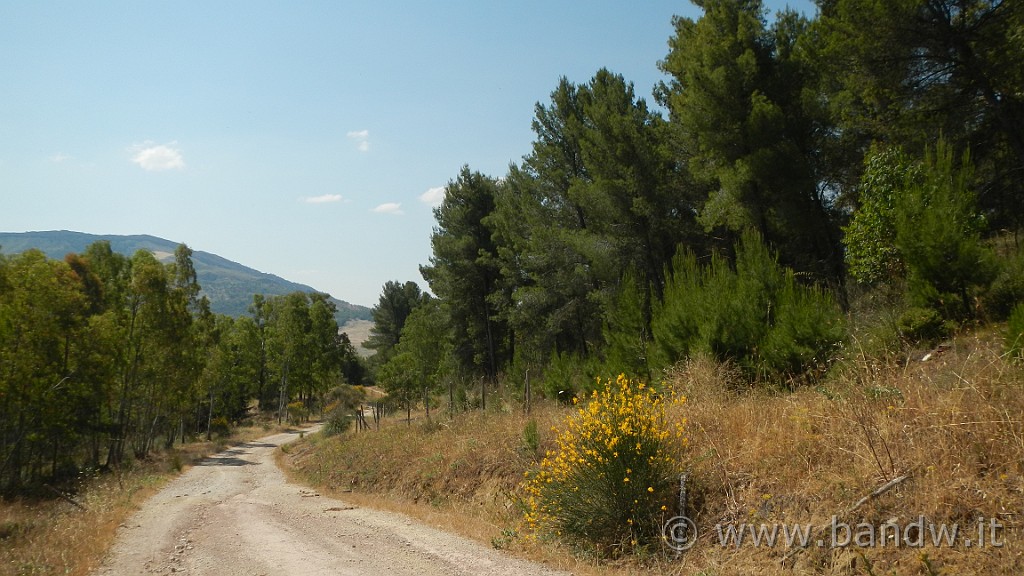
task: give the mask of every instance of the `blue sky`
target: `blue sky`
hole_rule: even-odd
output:
[[[507,2],[291,2],[243,1],[189,2],[28,2],[0,1],[0,231],[65,229],[98,234],[153,234],[328,292],[344,301],[373,306],[387,280],[423,282],[417,267],[429,260],[432,206],[463,165],[499,177],[531,150],[534,104],[547,102],[561,75],[583,84],[602,66],[623,75],[650,104],[652,87],[663,78],[655,63],[666,55],[673,14],[697,17],[700,12],[686,1],[588,2],[556,0]],[[766,1],[771,12],[788,5],[813,14],[809,0]]]

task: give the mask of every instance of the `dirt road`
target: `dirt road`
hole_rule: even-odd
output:
[[[297,439],[298,433],[285,433],[244,444],[216,455],[187,471],[152,498],[119,529],[116,544],[96,573],[100,575],[176,574],[237,576],[320,575],[454,575],[469,574],[548,575],[561,574],[542,566],[512,559],[478,543],[418,523],[400,515],[354,507],[342,501],[322,497],[309,490],[288,482],[274,463],[273,452],[279,445]]]

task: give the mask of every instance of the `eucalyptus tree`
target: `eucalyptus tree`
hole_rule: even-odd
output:
[[[31,250],[0,262],[0,364],[0,482],[8,489],[15,489],[24,482],[33,482],[48,471],[54,474],[66,457],[64,451],[74,447],[79,435],[78,407],[72,399],[87,395],[84,383],[75,377],[72,347],[79,343],[78,335],[85,324],[86,298],[78,277],[65,262],[50,260],[39,250]]]

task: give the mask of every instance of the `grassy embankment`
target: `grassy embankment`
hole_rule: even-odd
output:
[[[246,442],[276,432],[280,427],[269,424],[235,429],[229,437],[207,442],[195,442],[154,454],[147,460],[135,462],[119,471],[80,479],[70,498],[78,505],[49,493],[44,499],[0,500],[0,576],[61,575],[84,576],[97,567],[114,540],[116,530],[141,503],[166,483],[197,461],[234,444]]]
[[[487,414],[471,413],[407,425],[396,417],[380,430],[331,438],[313,438],[289,448],[287,457],[302,479],[359,504],[401,511],[490,544],[579,573],[786,574],[1024,574],[1024,423],[1024,367],[1008,365],[997,333],[989,330],[956,338],[952,346],[921,362],[920,355],[888,363],[852,357],[834,369],[822,385],[785,394],[744,388],[728,368],[709,361],[694,361],[672,374],[667,383],[687,393],[689,505],[701,533],[694,547],[679,558],[665,552],[599,565],[553,543],[524,538],[520,486],[524,475],[553,444],[553,431],[572,409],[543,403],[528,418],[516,407]],[[961,536],[956,546],[935,546],[927,532],[923,549],[877,539],[874,546],[830,548],[832,515],[858,533],[861,521],[878,527],[890,521],[905,530],[923,516],[926,522],[960,526]],[[720,546],[715,527],[741,524],[812,524],[816,529],[808,549],[743,545]],[[983,517],[988,540],[990,518],[1004,526],[996,532],[1002,547],[977,545],[977,522]],[[537,423],[538,441],[533,444],[524,433],[531,419]],[[888,491],[872,496],[877,489],[891,483]]]

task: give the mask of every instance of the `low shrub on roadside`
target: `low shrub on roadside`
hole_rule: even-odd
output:
[[[1015,307],[1011,313],[1007,324],[1006,347],[1011,360],[1017,362],[1024,362],[1024,301]]]
[[[687,443],[683,433],[684,419],[674,419],[670,409],[685,403],[685,398],[657,392],[643,383],[620,375],[616,380],[598,381],[598,388],[565,421],[563,430],[556,437],[556,449],[548,452],[535,471],[527,474],[526,488],[528,509],[526,520],[535,533],[597,548],[601,554],[614,554],[646,547],[657,541],[661,534],[661,523],[673,494],[673,474],[678,471],[678,448]]]

